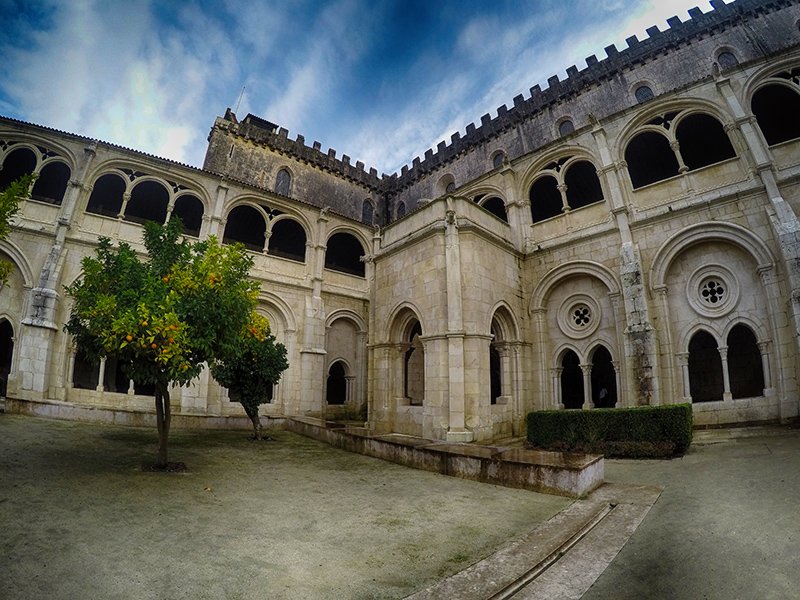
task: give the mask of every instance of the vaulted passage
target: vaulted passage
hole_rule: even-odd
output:
[[[262,252],[265,244],[266,223],[262,214],[252,206],[240,205],[232,209],[228,215],[223,237],[223,242],[227,244],[238,242],[242,243],[247,249],[257,252]]]
[[[568,167],[564,176],[564,181],[567,187],[566,192],[568,205],[572,209],[577,209],[603,200],[603,194],[600,182],[593,164],[588,161],[579,161],[572,164]]]
[[[62,203],[67,187],[70,178],[71,172],[68,166],[61,162],[51,162],[43,167],[35,184],[31,193],[33,199],[57,205]]]
[[[508,219],[504,201],[498,197],[491,197],[482,201],[480,205],[485,209],[503,221],[508,223]]]
[[[169,196],[167,189],[160,183],[155,181],[145,181],[136,185],[133,189],[125,210],[124,219],[130,221],[143,224],[149,220],[159,224],[165,223],[167,215]]]
[[[693,335],[689,344],[689,371],[690,393],[693,402],[706,402],[723,400],[724,385],[722,363],[716,341],[710,334],[704,331],[699,331]]]
[[[736,156],[734,149],[720,122],[709,115],[700,113],[690,115],[681,120],[676,129],[676,135],[683,160],[690,171],[732,158]]]
[[[331,236],[328,241],[325,259],[325,268],[357,276],[364,277],[365,273],[365,268],[364,264],[360,259],[365,254],[360,242],[351,234],[343,232],[339,232]]]
[[[627,146],[625,152],[625,160],[627,164],[632,184],[634,189],[675,176],[679,174],[679,164],[667,138],[659,133],[652,131],[645,131],[636,135]]]
[[[563,207],[563,203],[556,178],[548,175],[536,180],[531,187],[529,195],[532,217],[534,223],[542,221],[561,214]]]
[[[305,262],[306,242],[306,233],[302,226],[296,221],[290,218],[283,218],[273,222],[269,239],[268,254],[300,262]]]
[[[183,234],[199,238],[204,209],[201,201],[196,197],[192,195],[182,195],[176,199],[171,216],[177,216],[181,220],[183,227]]]
[[[760,128],[768,144],[773,145],[800,137],[800,94],[786,85],[776,83],[767,85],[761,88],[753,95],[751,107]]]
[[[5,159],[0,170],[0,190],[5,189],[8,185],[22,176],[31,173],[35,170],[37,161],[36,156],[33,151],[27,148],[20,148],[11,152]]]

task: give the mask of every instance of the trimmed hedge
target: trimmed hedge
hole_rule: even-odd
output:
[[[641,458],[663,457],[683,454],[688,448],[692,439],[692,408],[690,404],[583,410],[534,411],[527,415],[527,440],[533,447],[550,450],[600,453],[607,456]]]

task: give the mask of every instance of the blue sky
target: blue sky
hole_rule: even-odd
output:
[[[709,1],[683,0],[427,0],[241,1],[237,0],[0,0],[0,114],[114,143],[200,167],[213,119],[233,107],[240,119],[250,112],[287,128],[292,138],[301,133],[308,144],[319,139],[324,151],[330,147],[381,172],[392,173],[444,139],[495,110],[536,84],[546,87],[546,79],[574,64],[584,69],[586,56],[606,57],[603,48],[612,43],[624,49],[624,39],[633,34],[644,40],[646,28],[656,24],[663,31],[670,15],[686,20],[693,5],[708,13]]]

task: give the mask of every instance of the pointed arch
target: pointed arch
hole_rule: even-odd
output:
[[[617,278],[613,272],[602,264],[592,261],[574,261],[557,266],[547,272],[540,280],[532,294],[529,306],[529,313],[544,309],[548,296],[554,287],[566,278],[583,275],[595,278],[605,285],[610,294],[620,294],[620,287]]]
[[[0,250],[9,256],[18,268],[23,278],[24,286],[29,289],[33,287],[34,283],[34,278],[32,268],[22,252],[17,245],[7,239],[5,240],[0,240]]]

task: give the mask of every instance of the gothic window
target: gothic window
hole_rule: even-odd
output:
[[[280,169],[276,175],[276,179],[274,191],[278,194],[285,196],[290,196],[291,179],[291,175],[287,169]]]
[[[122,206],[124,193],[126,188],[126,183],[120,176],[113,174],[106,174],[99,178],[94,184],[91,195],[89,199],[86,211],[90,213],[111,217],[117,217]]]
[[[760,351],[755,336],[749,327],[742,324],[738,324],[730,330],[727,339],[728,352],[727,357],[731,395],[734,399],[760,396],[764,395],[764,376]]]
[[[610,352],[603,345],[599,345],[594,351],[592,355],[591,382],[592,401],[595,407],[600,408],[613,408],[617,401],[616,375]]]
[[[700,402],[719,401],[723,399],[723,393],[724,389],[722,364],[716,340],[709,333],[701,330],[694,334],[690,340],[688,365],[690,386],[690,393],[693,402]]]
[[[363,201],[362,208],[362,222],[368,224],[372,224],[374,217],[374,207],[371,201],[367,199]]]
[[[720,69],[725,70],[735,67],[740,63],[737,58],[731,51],[724,51],[719,53],[717,57],[717,61],[719,65]]]
[[[326,401],[328,405],[344,405],[347,399],[347,390],[346,371],[345,364],[341,361],[336,361],[330,366],[327,379],[326,396]]]
[[[498,197],[491,197],[484,200],[479,204],[486,210],[494,215],[498,218],[507,223],[508,219],[504,201]]]
[[[356,237],[349,233],[339,232],[331,236],[327,243],[327,248],[325,258],[325,268],[361,277],[365,277],[365,267],[361,259],[364,254],[364,250],[361,244]]]
[[[637,87],[634,93],[637,103],[642,103],[655,97],[650,87],[642,85]]]
[[[701,113],[696,113],[683,118],[677,126],[675,132],[682,158],[689,170],[697,169],[736,157],[734,149],[721,123],[712,116]]]
[[[583,160],[573,163],[568,167],[564,176],[564,181],[567,187],[567,202],[571,209],[576,209],[603,200],[603,194],[599,179],[594,165],[588,161]]]
[[[767,142],[770,146],[800,137],[800,92],[784,84],[774,83],[760,88],[753,96],[751,105],[752,111]]]
[[[561,137],[567,136],[575,131],[574,125],[572,121],[568,119],[564,119],[566,120],[561,121],[558,127],[559,133]]]
[[[401,201],[397,206],[396,211],[396,218],[399,219],[405,216],[406,212],[406,207],[405,203]]]
[[[576,353],[572,350],[568,350],[564,355],[561,362],[562,371],[561,374],[561,395],[562,403],[566,409],[581,409],[584,403],[584,392],[583,373],[580,367],[580,361]]]
[[[183,234],[199,238],[204,209],[201,201],[196,197],[192,195],[182,195],[176,199],[174,207],[171,215],[180,218],[183,226]]]
[[[43,167],[35,184],[31,193],[31,198],[37,200],[57,205],[61,205],[70,178],[71,172],[69,168],[65,163],[59,162],[50,162]]]
[[[300,262],[305,262],[306,242],[306,233],[302,226],[296,221],[290,218],[283,218],[273,222],[269,239],[268,254]]]
[[[155,181],[145,181],[136,185],[133,189],[124,214],[124,220],[140,223],[152,221],[162,225],[166,221],[169,198],[169,193],[163,184]]]
[[[33,151],[28,148],[18,148],[10,153],[3,162],[0,172],[0,190],[4,189],[10,184],[22,176],[34,172],[37,162],[36,156]]]
[[[446,186],[445,190],[447,194],[448,193],[452,193],[456,190],[456,186],[454,182],[449,182]]]
[[[0,319],[0,397],[6,396],[8,378],[11,370],[14,345],[14,334],[12,325],[7,319]]]
[[[561,214],[563,208],[563,204],[561,194],[558,188],[558,183],[555,177],[549,175],[545,175],[537,179],[530,188],[529,197],[533,222],[536,223]]]
[[[248,205],[240,205],[232,209],[228,215],[223,237],[223,243],[229,244],[237,242],[241,243],[248,249],[257,252],[262,252],[265,244],[266,223],[264,217],[256,208]]]
[[[675,176],[679,174],[679,167],[677,159],[666,136],[653,131],[643,131],[635,136],[628,144],[625,151],[625,157],[632,184],[634,189]]]
[[[500,151],[495,153],[492,159],[493,168],[498,168],[502,166],[504,161],[504,153]]]

